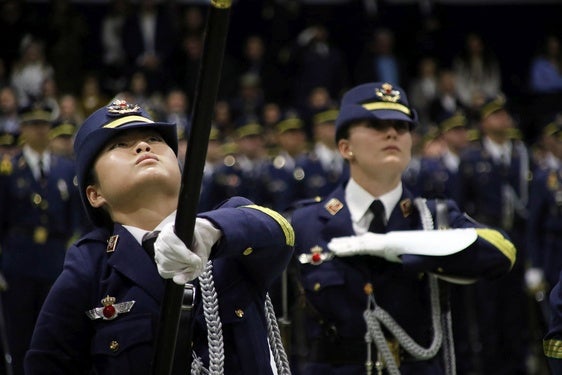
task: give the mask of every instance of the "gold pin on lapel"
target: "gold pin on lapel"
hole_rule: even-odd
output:
[[[410,199],[408,198],[401,201],[400,202],[400,206],[402,213],[404,217],[408,217],[412,212],[412,203]]]
[[[324,206],[328,212],[332,215],[335,215],[340,210],[344,207],[342,202],[340,201],[336,198],[332,198]]]
[[[119,235],[112,235],[108,240],[108,246],[107,244],[106,252],[109,253],[114,252],[118,241]]]

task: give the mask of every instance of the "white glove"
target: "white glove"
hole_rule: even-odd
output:
[[[172,278],[175,283],[181,285],[198,277],[204,270],[213,246],[221,236],[221,231],[217,229],[206,219],[196,218],[192,244],[192,250],[188,249],[182,240],[175,234],[173,223],[166,224],[162,229],[154,245],[155,254],[154,258],[160,275],[166,279]]]
[[[544,277],[544,273],[542,269],[533,267],[526,270],[525,273],[525,280],[526,286],[529,291],[534,294],[541,291],[544,291],[546,284]]]
[[[466,248],[476,240],[478,236],[475,228],[468,228],[464,229],[430,230],[395,231],[383,234],[368,232],[362,235],[333,238],[328,244],[328,248],[335,253],[335,255],[340,257],[359,255],[367,255],[378,256],[392,262],[401,263],[400,255],[406,254],[436,256],[442,256],[454,254]]]
[[[369,232],[362,235],[333,238],[328,244],[328,248],[335,253],[336,256],[343,257],[361,255],[368,255],[381,257],[386,259],[386,246],[387,248],[386,234],[380,234]],[[397,258],[389,261],[401,262],[399,258]]]

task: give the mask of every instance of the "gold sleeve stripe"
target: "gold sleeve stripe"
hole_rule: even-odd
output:
[[[493,245],[507,257],[510,261],[512,268],[514,264],[516,256],[516,250],[513,244],[507,239],[498,231],[493,229],[485,228],[476,228],[477,235]]]
[[[294,246],[295,238],[294,231],[291,225],[282,215],[275,211],[265,207],[257,205],[248,205],[244,207],[255,209],[260,211],[266,214],[275,220],[279,224],[283,231],[286,239],[286,244],[290,246]]]
[[[548,339],[550,340],[543,340],[543,350],[546,357],[557,359],[562,359],[562,340]]]

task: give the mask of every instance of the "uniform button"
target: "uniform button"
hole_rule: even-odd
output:
[[[437,270],[437,272],[441,273],[445,272],[444,271],[442,267],[438,267]]]
[[[365,294],[367,295],[371,295],[373,292],[373,285],[370,283],[366,283],[363,289]]]
[[[34,195],[33,193],[32,199],[33,203],[38,206],[39,205],[41,204],[42,200],[42,198],[40,194],[35,193]]]
[[[250,255],[253,251],[253,248],[249,247],[244,250],[243,255],[248,256],[246,255]]]
[[[117,352],[119,349],[119,344],[116,340],[112,340],[109,345],[109,349],[113,352]]]
[[[244,311],[241,309],[237,309],[236,311],[235,309],[235,314],[238,318],[242,318],[244,315]]]
[[[313,287],[314,292],[315,291],[319,291],[321,288],[321,284],[319,283],[315,283]]]

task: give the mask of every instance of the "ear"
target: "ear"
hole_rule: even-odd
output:
[[[338,149],[343,158],[349,160],[353,158],[353,154],[348,140],[346,139],[340,139],[338,142]]]
[[[86,195],[89,202],[91,206],[95,208],[99,208],[103,206],[106,202],[104,197],[99,193],[98,189],[99,188],[94,185],[88,185],[86,188]]]

